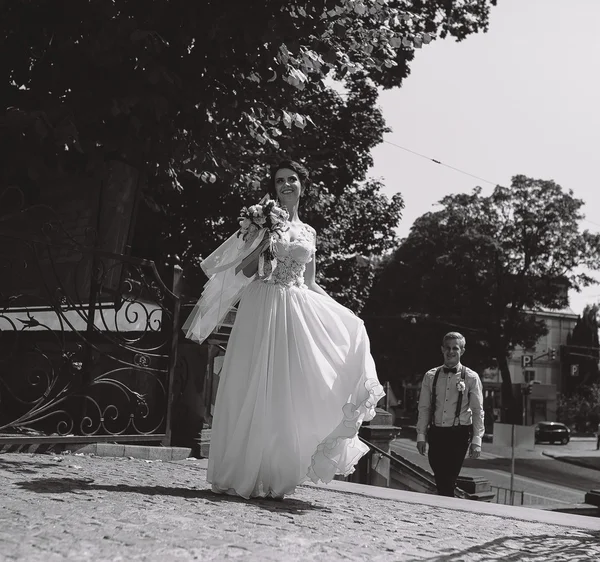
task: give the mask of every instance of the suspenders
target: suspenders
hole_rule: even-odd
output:
[[[458,425],[460,425],[460,415],[463,397],[466,390],[466,382],[465,384],[465,389],[461,392],[459,392],[459,396],[454,420],[453,425],[458,421]],[[466,367],[462,366],[461,378],[462,382],[465,382],[466,371]]]
[[[434,425],[434,418],[436,402],[437,383],[439,375],[441,371],[442,367],[439,367],[436,371],[433,381],[432,386],[431,393],[430,416],[429,424],[430,426]]]
[[[432,386],[431,396],[430,419],[430,425],[434,425],[434,420],[436,401],[437,383],[439,375],[443,367],[439,367],[436,371],[433,381]],[[464,393],[466,390],[466,386],[464,391],[459,393],[455,414],[455,417],[453,423],[453,428],[458,420],[459,427],[460,425],[460,414],[462,405],[462,401]],[[461,379],[464,383],[466,374],[466,368],[463,364],[461,371]]]

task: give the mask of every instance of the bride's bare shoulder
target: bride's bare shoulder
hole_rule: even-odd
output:
[[[306,223],[302,223],[305,228],[314,236],[316,237],[317,233],[315,229],[310,225]]]

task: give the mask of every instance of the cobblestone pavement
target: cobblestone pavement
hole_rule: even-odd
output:
[[[281,502],[266,500],[246,501],[212,494],[205,481],[205,462],[193,460],[163,462],[124,458],[108,458],[78,455],[1,454],[0,459],[0,560],[15,561],[177,561],[182,560],[319,561],[496,561],[587,561],[600,559],[600,532],[561,526],[373,497],[309,486],[299,486],[297,493]]]

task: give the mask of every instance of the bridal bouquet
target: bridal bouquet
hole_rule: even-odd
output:
[[[261,228],[266,228],[269,235],[283,232],[287,230],[287,221],[289,217],[288,212],[280,207],[273,200],[269,200],[264,203],[255,204],[247,208],[242,208],[239,218],[240,229],[237,236],[242,236],[243,240],[245,241],[254,236]]]
[[[272,200],[268,200],[241,210],[239,220],[240,228],[238,232],[238,237],[242,237],[244,241],[253,240],[261,229],[266,229],[266,245],[260,251],[258,265],[258,276],[268,281],[277,265],[274,252],[274,245],[275,239],[288,229],[287,222],[289,218],[288,212],[280,207]],[[243,269],[248,260],[252,259],[251,253],[237,269]]]

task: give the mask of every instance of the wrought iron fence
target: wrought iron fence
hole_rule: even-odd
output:
[[[0,443],[87,441],[170,441],[173,377],[177,353],[180,269],[175,268],[170,289],[161,279],[154,262],[93,249],[93,232],[88,240],[76,239],[56,221],[44,221],[36,235],[0,228]]]

